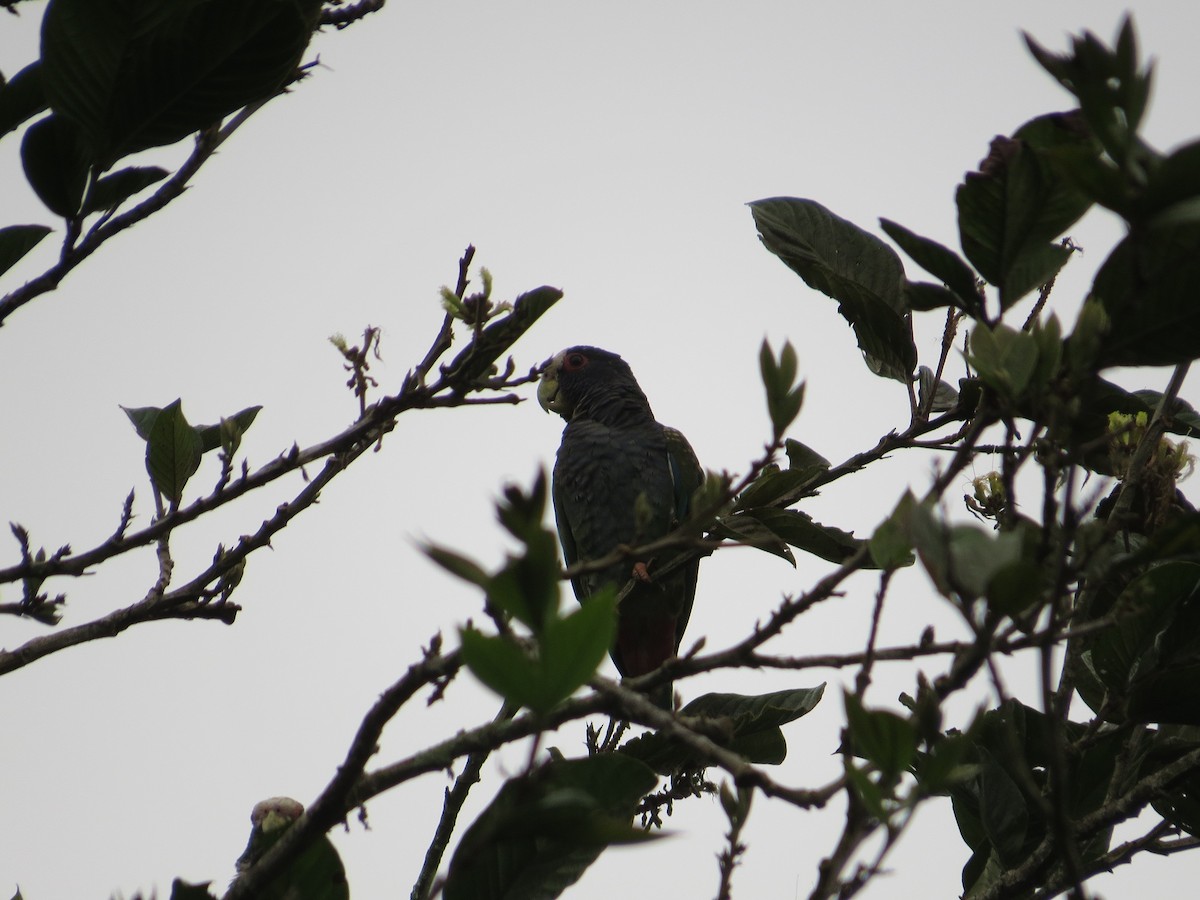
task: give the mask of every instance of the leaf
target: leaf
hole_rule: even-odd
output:
[[[231,427],[235,428],[239,436],[249,429],[255,420],[258,413],[262,410],[262,405],[257,405],[243,409],[232,416],[222,419],[222,422],[230,422],[233,426],[224,426],[227,433]],[[197,426],[197,431],[201,440],[202,452],[207,453],[222,446],[222,424]]]
[[[551,535],[543,532],[527,544],[527,552],[522,556],[510,558],[502,569],[491,578],[487,586],[488,597],[491,602],[527,626],[536,635],[540,636],[547,623],[552,621],[559,607],[560,597],[559,570],[557,548]]]
[[[41,63],[39,59],[31,63],[12,76],[0,89],[0,138],[12,132],[29,119],[48,109],[41,78]]]
[[[805,513],[796,510],[772,508],[749,509],[745,514],[757,520],[773,534],[792,546],[831,562],[840,563],[854,555],[864,543],[846,531],[818,523]]]
[[[500,356],[509,351],[519,338],[547,311],[562,297],[562,292],[555,287],[541,286],[519,296],[515,299],[511,312],[493,321],[444,368],[446,373],[468,384],[487,374]]]
[[[547,692],[558,695],[555,704],[569,697],[593,676],[613,643],[616,631],[617,592],[611,585],[591,597],[570,615],[549,622],[539,640],[540,662]]]
[[[940,380],[934,385],[934,372],[929,367],[921,366],[918,371],[919,394],[918,399],[918,408],[934,413],[946,412],[955,409],[959,404],[959,392],[944,381]],[[928,398],[931,389],[933,393],[932,401]]]
[[[816,687],[787,690],[754,696],[725,693],[709,693],[696,698],[681,708],[679,715],[704,720],[706,736],[755,764],[780,764],[786,758],[786,743],[780,727],[805,715],[815,707],[823,695],[825,684]],[[651,732],[627,741],[618,751],[641,760],[661,774],[669,775],[701,764],[690,749],[677,739],[662,732]]]
[[[980,755],[980,771],[978,782],[980,817],[984,831],[1005,866],[1012,867],[1024,862],[1027,856],[1025,841],[1029,825],[1029,813],[1023,796],[1013,780],[985,749],[977,748]]]
[[[1132,233],[1121,241],[1101,266],[1093,282],[1093,293],[1107,314],[1111,326],[1101,338],[1096,364],[1101,367],[1120,365],[1175,365],[1200,357],[1200,304],[1195,303],[1194,285],[1200,282],[1200,224]]]
[[[1047,156],[1066,148],[1076,151],[1085,147],[1096,156],[1100,150],[1076,113],[1056,113],[1036,118],[1025,124],[1011,137],[996,136],[978,170],[967,174],[956,192],[960,237],[965,254],[985,280],[1000,288],[1001,309],[1009,307],[1032,289],[1049,280],[1071,255],[1067,248],[1048,243],[1058,237],[1089,208],[1093,200],[1059,174]]]
[[[785,441],[785,451],[789,460],[789,468],[793,470],[817,472],[828,469],[831,465],[830,461],[816,451],[804,444],[788,437]]]
[[[576,760],[552,760],[528,775],[510,779],[464,834],[450,862],[443,895],[448,900],[550,900],[575,883],[608,844],[650,840],[656,836],[629,825],[638,800],[653,788],[658,779],[644,764],[621,754],[603,754]]]
[[[59,116],[50,115],[33,124],[26,132],[21,145],[21,158],[27,180],[43,204],[52,212],[66,219],[74,218],[80,211],[90,169],[90,158],[74,125]]]
[[[968,359],[982,381],[1010,401],[1014,401],[1024,393],[1038,367],[1038,343],[1031,334],[1016,330],[999,322],[993,329],[981,323],[971,331]]]
[[[1105,629],[1097,634],[1090,644],[1092,665],[1105,687],[1119,695],[1124,695],[1128,690],[1130,679],[1137,671],[1139,664],[1147,663],[1146,655],[1178,609],[1195,590],[1200,579],[1200,565],[1191,562],[1171,561],[1150,569],[1132,580],[1121,592],[1114,607],[1123,611],[1119,627]]]
[[[955,299],[954,305],[977,318],[981,311],[981,304],[974,271],[958,254],[939,243],[914,233],[895,222],[881,217],[880,224],[885,233],[921,267],[944,283]]]
[[[0,228],[0,274],[6,272],[35,247],[45,236],[51,232],[50,228],[40,225],[16,225]]]
[[[94,157],[105,169],[122,156],[143,149],[170,144],[214,124],[241,107],[271,97],[295,71],[315,28],[321,3],[311,0],[184,0],[173,3],[139,4],[131,10],[120,0],[56,0],[46,10],[42,38],[43,80],[51,108],[80,126]]]
[[[175,506],[180,502],[185,485],[198,468],[201,460],[201,440],[195,428],[188,424],[182,412],[180,399],[159,411],[149,429],[147,438],[146,465],[155,488]]]
[[[803,402],[805,384],[794,386],[798,368],[796,352],[790,342],[785,342],[780,352],[780,359],[776,361],[769,343],[765,338],[760,349],[760,371],[766,394],[769,415],[773,429],[773,438],[777,441],[798,416]]]
[[[857,696],[845,690],[844,697],[849,739],[854,752],[874,764],[889,783],[895,780],[903,772],[907,771],[915,757],[917,741],[916,729],[911,721],[890,711],[865,709]]]
[[[170,173],[166,170],[156,166],[148,167],[128,167],[98,179],[89,192],[82,214],[86,215],[90,213],[114,209],[126,200],[147,187],[163,179]]]
[[[874,566],[879,569],[892,570],[914,564],[915,559],[911,542],[907,537],[906,528],[892,516],[888,517],[876,529],[869,541],[869,548]]]
[[[903,289],[906,305],[914,311],[932,311],[949,307],[962,308],[962,303],[956,293],[941,285],[928,282],[914,282],[905,280]]]
[[[752,507],[767,506],[783,501],[794,502],[803,496],[802,487],[814,480],[815,476],[824,470],[816,466],[804,469],[791,469],[780,471],[776,466],[769,466],[749,485],[737,497],[734,507],[735,511],[748,509]]]
[[[467,627],[460,630],[461,651],[464,663],[480,682],[514,705],[542,711],[554,704],[546,705],[539,672],[535,663],[521,648],[502,637],[485,635],[473,628]]]
[[[491,576],[473,560],[445,547],[433,544],[424,544],[421,548],[426,555],[445,570],[458,577],[482,588],[486,589],[490,582]]]
[[[163,409],[157,407],[127,408],[129,407],[121,407],[134,426],[139,437],[148,442],[154,422]]]
[[[794,198],[772,198],[749,203],[763,244],[811,287],[838,301],[840,312],[852,327],[872,373],[908,383],[917,362],[908,308],[903,294],[904,272],[897,254],[881,240],[834,214],[814,201]]]
[[[783,558],[795,567],[795,559],[787,543],[747,511],[719,518],[710,531],[714,536],[735,541],[744,545],[753,547]]]

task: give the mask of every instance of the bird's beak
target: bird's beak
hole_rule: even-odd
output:
[[[558,396],[558,383],[556,370],[551,368],[544,371],[538,384],[537,395],[539,404],[546,412],[561,413],[561,407]]]

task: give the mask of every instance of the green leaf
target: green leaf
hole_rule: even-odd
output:
[[[804,383],[795,386],[798,364],[796,353],[790,342],[785,342],[780,352],[780,357],[777,363],[768,341],[764,339],[760,349],[760,371],[766,394],[769,415],[772,423],[774,440],[778,440],[799,414],[803,401]]]
[[[29,64],[12,76],[0,89],[0,138],[12,132],[29,119],[48,109],[41,78],[41,60]]]
[[[259,405],[246,408],[229,417],[222,419],[222,423],[232,423],[228,425],[221,424],[197,426],[197,431],[201,439],[202,452],[207,453],[222,446],[222,429],[228,434],[232,429],[236,431],[238,438],[248,430],[263,407]]]
[[[783,558],[795,566],[795,558],[786,542],[768,528],[748,511],[720,517],[711,529],[712,535],[753,547]]]
[[[870,369],[876,374],[908,383],[917,362],[910,318],[903,291],[904,273],[898,256],[887,244],[813,201],[793,198],[772,198],[749,203],[763,244],[811,287],[838,301],[840,312],[852,326]]]
[[[831,467],[831,462],[816,451],[804,444],[788,437],[785,441],[785,451],[789,460],[789,468],[793,470],[819,472]]]
[[[746,514],[756,519],[773,534],[792,546],[831,562],[841,563],[856,553],[863,542],[846,531],[818,523],[805,513],[795,510],[766,507],[748,510]]]
[[[894,516],[889,516],[876,529],[869,541],[869,548],[874,566],[880,569],[891,570],[911,565],[915,562],[912,544],[908,537],[907,530]]]
[[[163,409],[156,407],[127,408],[129,407],[121,407],[134,426],[138,436],[144,440],[148,441],[155,421]]]
[[[755,764],[779,764],[786,758],[786,743],[780,727],[811,712],[822,698],[825,684],[814,687],[781,691],[758,696],[718,693],[704,694],[682,707],[679,715],[704,720],[706,736]],[[618,751],[641,760],[661,774],[668,775],[701,765],[688,747],[675,738],[660,732],[651,732],[626,742]]]
[[[37,245],[52,229],[41,225],[15,225],[0,228],[0,274],[6,272]]]
[[[906,305],[914,311],[931,311],[953,307],[961,309],[962,303],[956,293],[941,285],[928,282],[918,282],[906,281],[904,285],[904,293]]]
[[[885,233],[921,267],[939,279],[952,293],[955,299],[954,305],[975,317],[981,313],[981,304],[974,271],[953,251],[937,242],[914,233],[893,221],[881,217],[880,224]]]
[[[473,560],[454,551],[438,545],[426,544],[421,548],[426,555],[445,570],[458,577],[482,588],[486,589],[491,580],[491,576]]]
[[[181,401],[177,400],[159,412],[149,429],[147,438],[146,465],[155,488],[174,505],[179,504],[186,483],[199,467],[202,447],[200,437],[194,427],[187,423],[181,408]]]
[[[540,661],[547,692],[558,695],[556,703],[570,696],[593,676],[613,643],[616,631],[617,592],[611,585],[594,595],[568,616],[548,622],[539,640]]]
[[[1024,393],[1038,367],[1038,344],[1034,337],[1027,332],[1018,331],[1001,323],[992,328],[980,323],[971,332],[968,359],[983,382],[1009,400],[1016,400]]]
[[[915,757],[917,741],[916,729],[911,721],[892,712],[884,710],[866,710],[857,696],[847,691],[844,695],[848,734],[854,752],[874,764],[888,781],[892,781],[909,768]]]
[[[1175,365],[1200,357],[1200,305],[1195,302],[1194,286],[1200,282],[1200,225],[1187,225],[1132,233],[1120,242],[1098,271],[1093,286],[1093,293],[1107,313],[1111,327],[1101,338],[1096,364],[1101,367],[1120,365]]]
[[[464,834],[450,862],[443,895],[448,900],[551,900],[575,882],[609,844],[650,840],[657,836],[629,825],[637,803],[658,781],[647,766],[622,754],[603,754],[576,760],[552,760],[528,775],[510,779]]]
[[[1005,866],[1012,867],[1024,862],[1027,856],[1025,840],[1029,825],[1029,813],[1023,796],[1013,780],[985,749],[977,748],[980,755],[979,796],[981,822],[987,837]]]
[[[460,631],[461,649],[464,663],[480,682],[514,705],[542,711],[554,704],[545,705],[541,674],[535,662],[520,647],[500,636],[488,636],[468,626]]]
[[[1130,581],[1118,597],[1114,608],[1123,610],[1119,627],[1104,629],[1090,643],[1092,666],[1106,687],[1121,696],[1127,692],[1132,675],[1137,673],[1138,665],[1150,663],[1146,655],[1179,608],[1200,583],[1200,565],[1190,562],[1172,561],[1154,567]]]
[[[1086,211],[1093,200],[1060,175],[1049,159],[1055,152],[1085,148],[1097,155],[1099,149],[1076,113],[1058,113],[1036,118],[1022,126],[1011,138],[999,136],[993,140],[987,157],[981,162],[979,171],[968,173],[956,192],[961,243],[966,256],[986,281],[1000,288],[1001,307],[1005,310],[1030,290],[1049,280],[1071,255],[1069,249],[1048,243],[1058,237]]]
[[[556,614],[559,606],[560,590],[557,548],[550,533],[543,533],[527,544],[527,553],[518,557],[510,557],[505,566],[489,580],[487,590],[489,599],[498,607],[528,627],[538,636]]]
[[[186,0],[173,3],[141,4],[131,10],[120,0],[56,0],[47,8],[42,33],[43,80],[51,108],[80,126],[95,158],[106,168],[126,153],[172,143],[210,126],[249,103],[270,98],[297,69],[317,22],[321,4],[315,0]]]
[[[1193,141],[1174,150],[1149,172],[1144,192],[1138,199],[1136,208],[1130,217],[1151,227],[1171,225],[1194,224],[1197,220],[1196,202],[1200,195],[1200,141]]]
[[[844,769],[847,781],[853,789],[867,811],[872,817],[881,822],[885,822],[889,819],[888,810],[885,802],[889,799],[890,792],[885,791],[882,786],[871,779],[865,769],[855,765],[849,757],[843,757]]]
[[[33,124],[26,132],[21,145],[21,158],[27,180],[43,204],[52,212],[66,219],[74,218],[80,211],[90,171],[90,158],[75,126],[60,116],[50,115]]]
[[[128,167],[98,179],[92,187],[82,211],[84,215],[100,211],[114,209],[126,200],[147,187],[163,179],[170,173],[166,170],[156,166],[148,167]]]
[[[744,489],[735,500],[734,511],[743,510],[754,507],[767,506],[785,501],[791,503],[805,495],[801,489],[812,481],[823,469],[816,467],[801,469],[791,469],[780,471],[777,466],[772,465],[765,468],[758,478]]]

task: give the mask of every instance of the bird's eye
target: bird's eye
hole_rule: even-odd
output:
[[[580,369],[588,363],[588,358],[584,355],[580,353],[568,353],[564,360],[564,368],[568,371],[575,371]]]

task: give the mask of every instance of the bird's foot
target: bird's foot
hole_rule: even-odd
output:
[[[652,578],[645,563],[640,561],[635,563],[633,567],[632,576],[643,583],[650,583]]]

